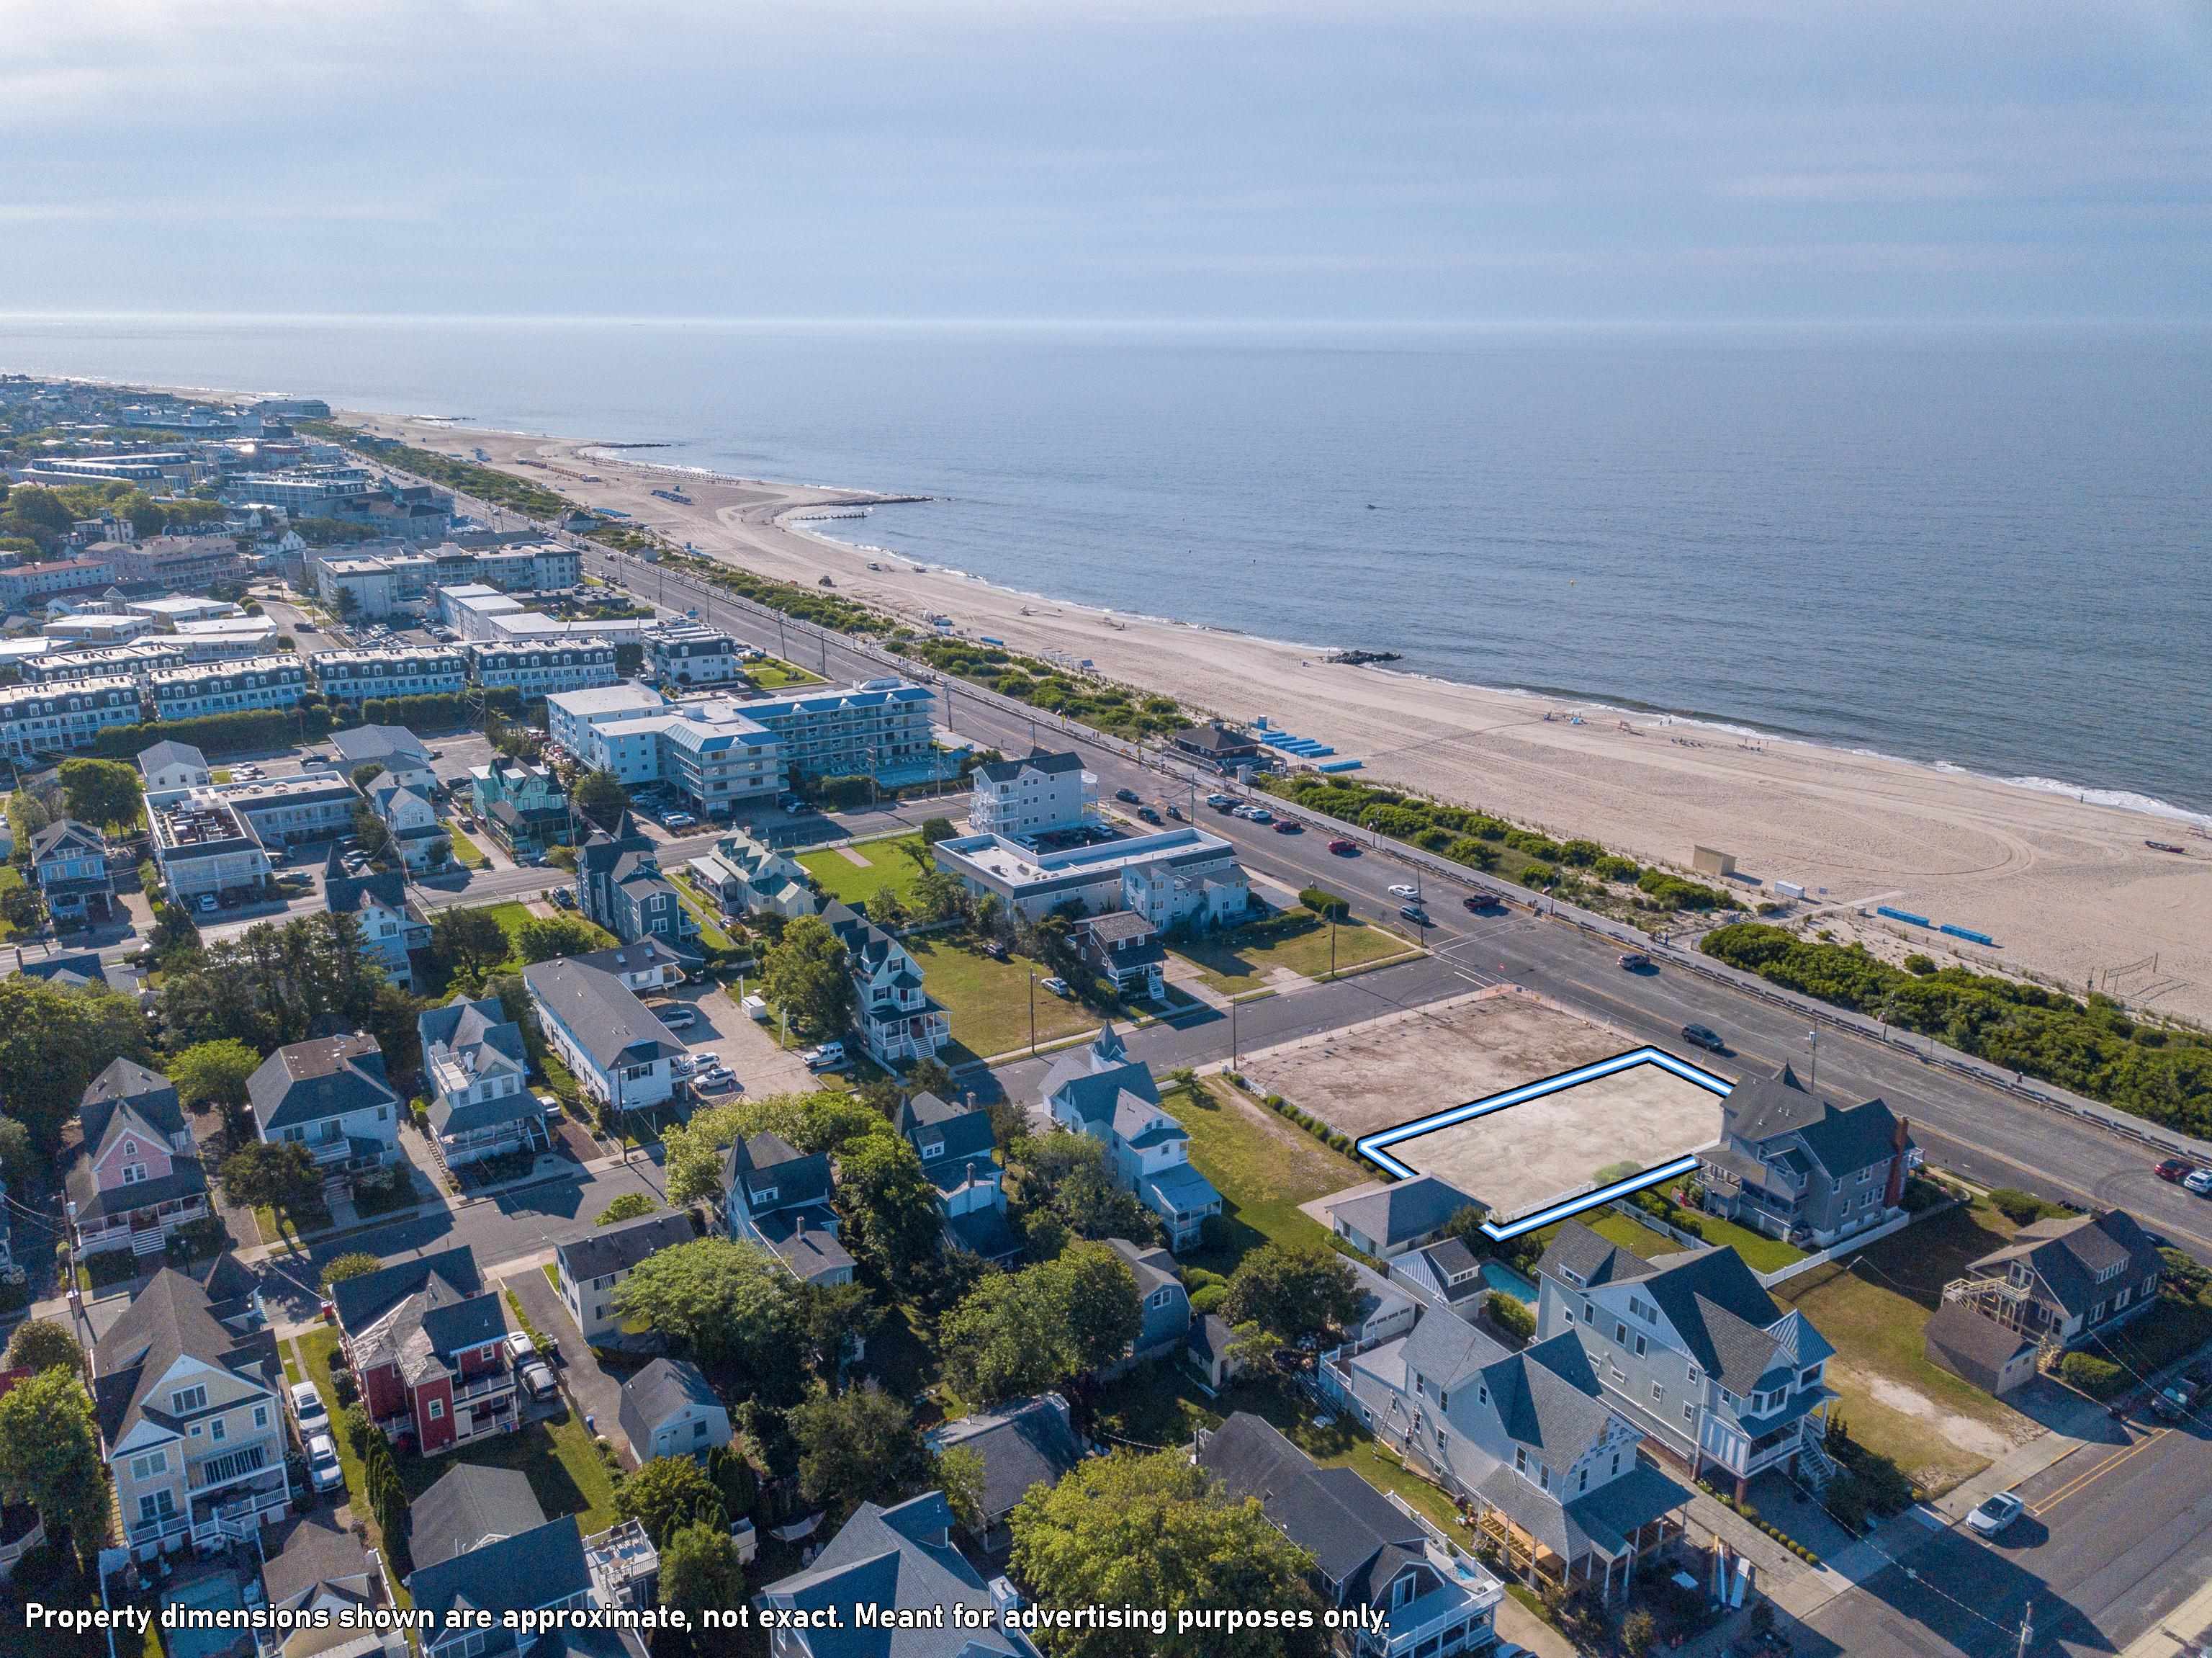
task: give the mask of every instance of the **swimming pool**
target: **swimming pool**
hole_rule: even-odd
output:
[[[1482,1262],[1480,1270],[1483,1282],[1489,1289],[1504,1293],[1532,1306],[1537,1301],[1539,1291],[1536,1285],[1503,1263],[1492,1259]]]
[[[180,1628],[161,1631],[167,1658],[216,1658],[216,1655],[252,1650],[251,1633],[239,1629]],[[165,1597],[165,1605],[214,1610],[236,1610],[243,1607],[240,1581],[235,1572],[217,1572],[179,1587]]]

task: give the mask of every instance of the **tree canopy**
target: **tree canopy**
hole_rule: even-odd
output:
[[[855,997],[845,946],[818,917],[799,917],[786,924],[781,939],[764,953],[761,983],[764,993],[805,1033],[818,1037],[832,1036],[843,1030],[852,1017]]]
[[[509,953],[509,940],[496,917],[486,908],[452,907],[440,911],[432,923],[430,945],[434,959],[451,972],[479,975],[504,962]]]
[[[1350,1325],[1358,1316],[1362,1296],[1350,1260],[1320,1242],[1276,1242],[1266,1244],[1245,1254],[1230,1279],[1224,1315],[1233,1326],[1253,1321],[1289,1343]]]
[[[616,1493],[617,1511],[625,1518],[639,1520],[658,1548],[683,1527],[696,1523],[709,1525],[726,1533],[728,1518],[720,1489],[692,1457],[654,1457],[623,1481]]]
[[[305,1206],[320,1192],[321,1179],[308,1147],[298,1143],[272,1143],[253,1140],[228,1153],[218,1172],[224,1192],[233,1204],[283,1210]]]
[[[139,775],[135,766],[125,762],[76,757],[62,762],[57,776],[70,816],[102,828],[129,829],[138,824],[143,796]]]
[[[145,1062],[153,1057],[145,1019],[134,1000],[97,985],[69,988],[21,973],[0,978],[0,1094],[12,1116],[24,1124],[36,1145],[49,1152],[58,1146],[64,1125],[76,1111],[86,1086],[117,1056]]]
[[[1118,1254],[1103,1244],[1076,1243],[1057,1258],[1011,1275],[994,1273],[981,1279],[940,1321],[939,1334],[945,1375],[961,1397],[988,1405],[1035,1392],[1119,1358],[1141,1330],[1141,1310],[1134,1277]]]
[[[179,1100],[188,1107],[205,1104],[225,1107],[241,1106],[246,1101],[248,1081],[262,1062],[259,1053],[237,1039],[226,1038],[194,1044],[169,1061],[165,1071],[178,1091]]]
[[[629,802],[628,791],[612,771],[595,770],[586,772],[574,784],[570,795],[574,809],[601,828],[612,832]]]
[[[57,1365],[20,1382],[0,1399],[0,1498],[33,1504],[51,1528],[68,1527],[81,1554],[88,1554],[106,1535],[108,1503],[107,1480],[89,1399],[76,1370]]]
[[[588,953],[606,942],[594,924],[579,917],[559,915],[550,917],[532,917],[518,928],[516,942],[525,962],[532,964]]]
[[[755,1244],[707,1237],[659,1251],[644,1259],[614,1290],[614,1305],[623,1318],[637,1320],[687,1345],[702,1365],[720,1373],[747,1393],[796,1398],[801,1381],[790,1358],[805,1343],[797,1284],[772,1255]]]
[[[799,1444],[801,1495],[809,1507],[825,1509],[838,1525],[863,1501],[889,1506],[930,1488],[935,1464],[905,1405],[872,1381],[836,1394],[820,1388],[789,1413],[789,1426]]]
[[[84,1360],[83,1350],[65,1324],[53,1320],[33,1319],[18,1326],[9,1338],[1,1363],[9,1369],[25,1368],[36,1372],[64,1367],[73,1373],[81,1371]]]

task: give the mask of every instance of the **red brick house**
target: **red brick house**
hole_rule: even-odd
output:
[[[345,1350],[370,1418],[394,1442],[410,1442],[425,1456],[439,1454],[486,1435],[512,1431],[518,1424],[514,1379],[505,1344],[507,1325],[501,1295],[483,1280],[470,1248],[463,1246],[342,1282],[331,1287]]]

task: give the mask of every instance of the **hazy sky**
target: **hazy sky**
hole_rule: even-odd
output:
[[[1120,3],[523,3],[496,0],[0,0],[0,309],[768,316],[1446,319],[1800,317],[2192,318],[2212,316],[2212,8],[2202,3],[1887,4],[1880,0],[1312,6],[1124,0]]]

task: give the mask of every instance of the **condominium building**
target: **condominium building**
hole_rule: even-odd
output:
[[[225,713],[296,707],[308,689],[307,667],[297,655],[287,654],[252,657],[235,661],[155,670],[149,677],[149,693],[157,720],[175,721]]]
[[[101,729],[140,722],[141,698],[135,680],[119,675],[72,680],[52,686],[23,686],[0,689],[0,754],[16,761],[92,747]]]
[[[785,780],[781,746],[772,732],[751,717],[755,706],[718,698],[674,704],[646,686],[627,682],[599,689],[548,698],[549,735],[585,766],[611,771],[628,785],[661,783],[680,792],[703,814],[725,816],[737,806],[777,794]]]
[[[927,688],[891,676],[851,686],[830,688],[743,704],[743,715],[774,734],[781,744],[781,762],[790,775],[804,778],[865,775],[888,787],[928,781],[936,776],[939,759],[933,739],[934,694]]]
[[[291,472],[243,474],[226,481],[218,491],[223,499],[233,503],[277,506],[295,517],[328,517],[335,515],[338,503],[351,497],[367,495],[374,485],[368,470],[358,466],[309,466]]]
[[[272,867],[264,844],[251,822],[216,789],[198,789],[167,805],[149,805],[153,859],[169,896],[180,904],[195,906],[203,897],[220,898],[230,893],[258,893],[264,887]]]
[[[460,650],[431,648],[340,649],[313,653],[307,667],[325,698],[356,703],[377,698],[457,693],[464,688],[467,675],[467,659]]]
[[[1085,825],[1095,820],[1098,800],[1097,775],[1086,770],[1079,753],[1066,752],[984,764],[971,772],[972,802],[968,823],[976,834],[1030,838]]]
[[[462,609],[474,598],[497,598],[507,593],[566,589],[580,582],[580,554],[556,543],[530,542],[474,548],[447,542],[416,552],[398,548],[375,552],[358,546],[311,559],[310,569],[318,593],[326,604],[346,607],[362,617],[379,617],[437,598],[440,613],[451,621],[454,608],[442,595],[460,593]],[[503,612],[520,611],[521,606],[508,600],[493,608]]]
[[[512,686],[533,698],[615,684],[617,678],[615,646],[605,637],[591,636],[543,644],[472,643],[465,648],[475,680],[488,687]]]
[[[25,683],[46,684],[110,677],[128,677],[143,683],[158,668],[187,666],[191,660],[186,649],[173,643],[159,643],[148,640],[97,649],[52,651],[21,662],[20,672]]]
[[[217,785],[194,791],[234,811],[265,845],[283,845],[325,838],[349,831],[354,808],[361,798],[344,778],[331,775],[308,774]]]
[[[724,631],[691,622],[665,624],[651,631],[646,637],[647,656],[653,678],[658,681],[685,687],[727,684],[739,677],[738,643]]]
[[[87,554],[67,558],[15,564],[0,569],[0,611],[23,611],[41,599],[53,594],[103,588],[115,581],[113,565],[108,559]]]
[[[88,550],[94,557],[106,557],[112,563],[117,582],[126,586],[156,585],[187,592],[241,580],[246,570],[235,539],[228,533],[206,535],[156,536],[137,541],[99,544]]]

